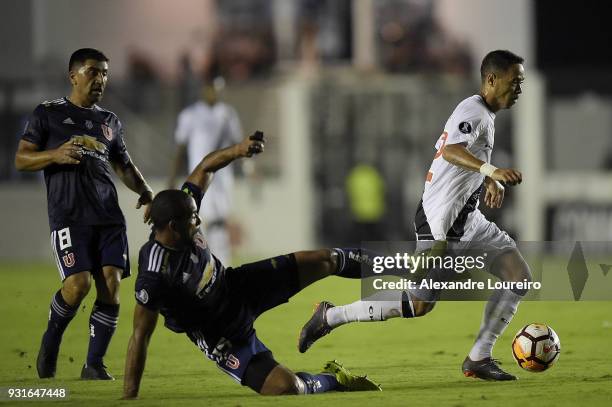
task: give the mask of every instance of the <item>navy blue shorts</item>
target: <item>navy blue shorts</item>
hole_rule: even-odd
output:
[[[103,266],[114,266],[123,269],[122,278],[127,278],[130,274],[128,242],[125,225],[96,225],[94,226],[73,226],[56,229],[51,232],[51,242],[53,254],[62,281],[71,275],[84,271],[95,273],[101,272]]]
[[[259,339],[256,335],[254,329],[252,333],[248,338],[245,343],[231,347],[223,352],[225,357],[221,361],[212,354],[212,351],[203,340],[203,336],[197,332],[188,332],[187,335],[204,353],[208,358],[216,362],[218,368],[227,374],[240,384],[244,384],[244,379],[246,370],[251,360],[255,355],[267,352],[271,354],[271,352]]]
[[[218,367],[238,382],[244,385],[245,373],[252,358],[256,355],[268,352],[271,360],[272,358],[271,351],[258,339],[252,325],[256,318],[266,311],[286,302],[299,291],[297,264],[294,254],[289,254],[242,265],[236,268],[227,268],[226,274],[231,290],[230,296],[238,301],[243,301],[249,312],[242,317],[247,319],[243,329],[250,329],[246,340],[232,346],[223,352],[226,357],[219,361],[212,353],[215,345],[207,344],[203,332],[193,331],[187,333],[190,339],[211,359],[216,361]],[[267,371],[259,372],[263,381],[276,362],[266,363],[264,369]]]
[[[300,291],[298,278],[297,263],[293,253],[242,265],[235,268],[227,268],[226,274],[234,296],[243,299],[248,305],[255,319],[264,312],[289,301],[289,299]]]

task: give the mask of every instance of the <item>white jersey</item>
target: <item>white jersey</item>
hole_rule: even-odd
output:
[[[211,106],[203,101],[199,101],[182,110],[178,118],[177,128],[175,132],[175,143],[187,146],[188,166],[190,173],[206,155],[215,150],[240,142],[242,138],[242,130],[237,113],[231,106],[218,102]],[[208,222],[223,220],[229,215],[231,208],[231,196],[233,185],[233,175],[231,165],[216,172],[212,183],[206,193],[206,198],[202,201],[201,213],[204,219]]]
[[[443,133],[434,146],[437,150],[426,178],[422,201],[415,218],[415,227],[418,240],[459,240],[463,235],[468,215],[478,208],[478,201],[484,179],[484,175],[451,164],[442,158],[442,150],[446,144],[464,144],[472,154],[481,160],[490,163],[494,140],[494,124],[495,114],[489,110],[481,96],[475,95],[464,99],[454,110],[445,125]]]

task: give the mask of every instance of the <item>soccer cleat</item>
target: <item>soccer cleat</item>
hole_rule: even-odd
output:
[[[341,365],[338,361],[335,360],[327,362],[323,369],[322,373],[332,374],[336,379],[340,385],[339,391],[382,391],[381,386],[371,380],[366,376],[358,376],[352,373]]]
[[[85,364],[82,369],[81,374],[81,379],[86,380],[115,380],[115,378],[107,372],[106,368],[107,367],[103,365],[99,366],[89,366]]]
[[[326,315],[327,310],[334,307],[332,303],[325,301],[323,301],[317,304],[311,317],[306,323],[301,330],[298,342],[298,349],[300,353],[306,352],[317,340],[331,332],[332,328],[327,324]]]
[[[45,347],[43,343],[41,344],[37,358],[36,365],[39,378],[51,378],[55,377],[57,364],[58,352],[51,352],[47,349]]]
[[[498,361],[492,358],[488,358],[478,361],[473,361],[467,356],[463,363],[462,368],[465,377],[479,378],[485,380],[493,380],[502,381],[517,380],[517,377],[502,370],[497,363]]]

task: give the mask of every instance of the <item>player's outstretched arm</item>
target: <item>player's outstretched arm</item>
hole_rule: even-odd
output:
[[[129,340],[125,369],[123,399],[133,399],[137,397],[141,380],[144,370],[148,345],[156,325],[159,312],[152,311],[139,304],[136,304],[134,314],[133,333]]]
[[[82,157],[82,150],[80,144],[75,140],[70,140],[56,149],[41,151],[38,145],[25,140],[21,140],[18,145],[18,149],[15,156],[15,168],[20,171],[36,171],[41,170],[52,164],[58,164],[62,165],[70,164],[74,165],[79,164]]]
[[[172,164],[170,175],[168,181],[168,188],[173,189],[176,187],[176,179],[178,175],[181,171],[185,164],[187,153],[187,144],[179,144],[176,148],[175,155]]]
[[[466,169],[470,171],[479,172],[497,181],[510,185],[520,184],[522,181],[522,175],[518,170],[510,168],[506,169],[498,168],[477,158],[462,144],[446,144],[442,151],[442,157],[450,163]]]
[[[239,143],[226,148],[214,151],[207,155],[203,159],[185,181],[197,185],[204,193],[212,180],[213,173],[226,166],[236,159],[252,156],[263,152],[265,142],[264,137],[262,132],[258,131],[257,132]]]

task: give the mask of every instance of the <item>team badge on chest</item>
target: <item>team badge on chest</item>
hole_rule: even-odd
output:
[[[93,128],[93,124],[91,120],[86,120],[85,123],[86,128],[90,130]]]
[[[110,141],[113,139],[113,131],[111,127],[103,124],[101,127],[102,128],[102,132],[105,138]]]

